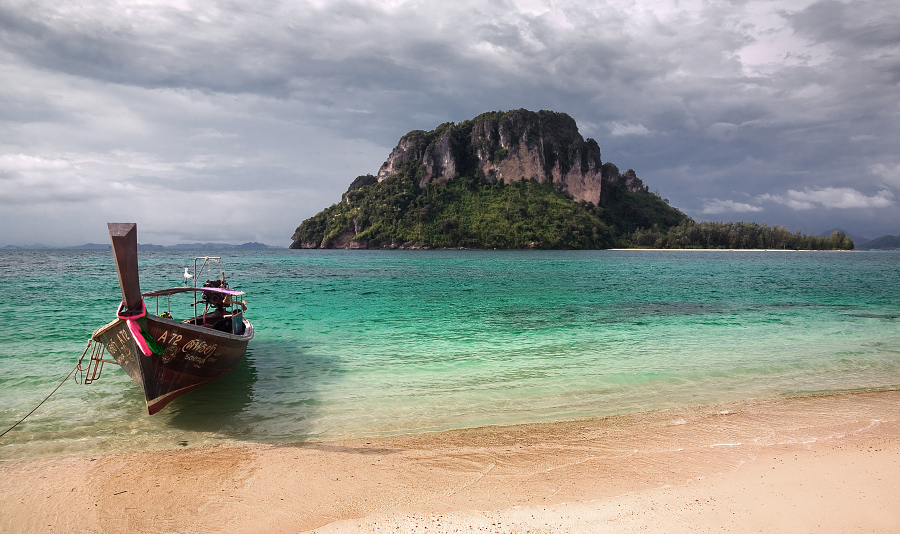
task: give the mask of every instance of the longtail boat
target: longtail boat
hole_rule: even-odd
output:
[[[242,315],[246,308],[242,292],[228,288],[224,272],[212,270],[211,265],[220,265],[220,257],[200,257],[194,259],[194,274],[185,271],[185,286],[141,293],[138,272],[137,249],[137,229],[135,223],[107,223],[123,299],[116,313],[116,319],[95,331],[91,339],[103,348],[92,354],[93,373],[86,382],[98,377],[103,362],[102,349],[109,353],[118,365],[143,389],[149,414],[153,415],[177,397],[224,376],[240,362],[254,333],[253,325]],[[193,293],[192,311],[186,319],[176,321],[171,312],[171,296],[183,293]],[[147,312],[146,298],[156,298],[155,314]],[[198,287],[199,279],[217,273]],[[160,314],[160,299],[165,299],[165,310]]]

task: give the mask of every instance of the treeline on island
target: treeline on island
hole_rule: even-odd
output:
[[[629,237],[629,244],[634,247],[649,248],[698,248],[721,249],[780,249],[803,250],[852,250],[855,244],[847,235],[840,231],[834,231],[829,236],[805,235],[798,230],[792,233],[786,227],[777,225],[771,226],[754,222],[697,222],[690,220],[662,232],[657,228],[641,229],[635,230]]]
[[[400,173],[379,183],[348,191],[343,202],[332,206],[301,224],[293,237],[295,242],[340,245],[342,235],[351,227],[354,231],[352,247],[358,243],[379,247],[491,248],[512,249],[532,248],[551,249],[594,249],[609,248],[619,244],[605,211],[583,202],[574,202],[551,185],[530,180],[510,183],[486,183],[472,177],[461,177],[444,186],[429,184],[419,189],[408,173]]]
[[[429,132],[413,131],[403,137],[376,175],[363,175],[353,181],[341,201],[302,222],[294,233],[291,248],[414,248],[599,249],[619,247],[684,248],[853,249],[853,242],[840,231],[825,237],[790,232],[784,227],[753,223],[696,223],[657,193],[651,193],[631,168],[622,174],[614,164],[600,161],[600,148],[594,140],[581,138],[574,121],[566,114],[544,111],[517,110],[506,112],[490,112],[459,124],[447,123]]]

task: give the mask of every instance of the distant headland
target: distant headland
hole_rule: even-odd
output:
[[[518,110],[485,113],[462,123],[445,123],[430,131],[415,130],[404,135],[377,173],[355,178],[340,202],[303,221],[293,234],[291,248],[395,249],[400,248],[596,249],[619,248],[853,249],[853,241],[841,230],[825,236],[804,235],[781,226],[746,222],[697,222],[673,206],[657,192],[651,192],[632,169],[621,172],[615,164],[602,161],[600,147],[594,139],[583,139],[573,118],[563,112]]]
[[[855,248],[862,250],[900,250],[900,236],[896,235],[886,235],[873,239],[864,241]]]

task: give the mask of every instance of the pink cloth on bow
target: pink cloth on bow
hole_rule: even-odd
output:
[[[153,355],[153,352],[148,345],[142,334],[139,326],[136,320],[146,316],[146,306],[142,299],[142,310],[139,314],[131,316],[124,316],[117,312],[117,317],[126,321],[127,326],[137,344],[145,356],[149,357]],[[121,310],[124,306],[124,300],[119,308]]]

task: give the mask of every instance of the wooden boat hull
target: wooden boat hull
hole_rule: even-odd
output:
[[[240,336],[151,315],[136,320],[140,327],[165,349],[163,353],[145,356],[129,330],[125,320],[117,319],[95,332],[93,338],[102,344],[113,358],[144,391],[148,412],[153,415],[177,397],[223,376],[233,369],[241,360],[254,333],[251,323],[241,316],[244,332]]]

